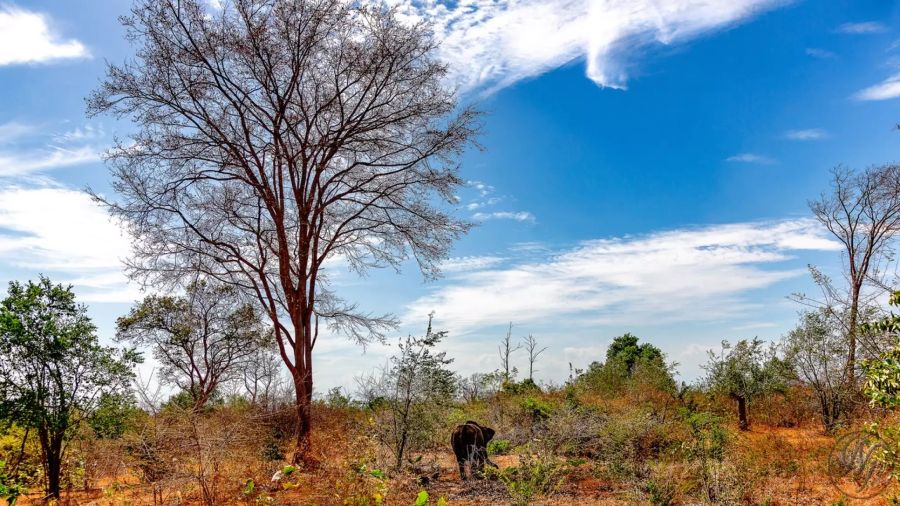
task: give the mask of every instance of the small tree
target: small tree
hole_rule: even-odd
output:
[[[668,393],[674,393],[676,389],[673,373],[677,363],[666,364],[664,355],[660,349],[649,343],[639,344],[639,339],[632,334],[628,333],[615,338],[608,348],[605,362],[592,362],[585,371],[579,373],[577,382],[608,394],[619,395],[624,388],[638,393],[656,391]]]
[[[460,394],[463,400],[470,403],[484,398],[496,392],[500,387],[503,380],[503,373],[498,371],[487,373],[482,373],[476,372],[467,377],[460,379],[458,385]]]
[[[512,343],[512,332],[513,324],[510,322],[505,336],[498,348],[499,353],[501,360],[501,368],[503,372],[503,380],[505,384],[513,380],[518,371],[515,367],[511,367],[510,360],[510,355],[522,347],[521,343],[514,345]]]
[[[862,367],[866,377],[864,392],[872,405],[895,410],[900,404],[900,342],[892,350],[885,352],[878,358],[864,361]],[[900,478],[900,428],[895,424],[887,424],[874,422],[867,425],[867,429],[878,437],[881,443],[875,447],[876,457],[883,461],[892,472],[896,480]],[[896,343],[900,333],[900,315],[892,313],[880,320],[862,326],[861,331],[875,332],[893,337]],[[889,300],[890,305],[900,307],[900,291],[894,291]]]
[[[900,346],[896,346],[891,350],[883,353],[879,358],[865,361],[863,367],[866,374],[866,380],[864,391],[873,404],[891,408],[895,408],[900,405]],[[893,337],[896,343],[900,333],[900,315],[892,313],[878,321],[864,325],[861,330],[886,334]],[[900,307],[900,291],[894,291],[889,300],[890,305]]]
[[[121,351],[99,345],[95,327],[86,314],[86,307],[77,303],[71,288],[53,284],[43,275],[37,283],[29,282],[25,285],[15,282],[9,284],[8,295],[0,304],[0,419],[36,430],[39,437],[47,481],[47,495],[51,498],[60,498],[60,476],[63,459],[64,443],[81,421],[90,416],[104,396],[126,393],[132,375],[132,367],[141,358],[132,350]]]
[[[783,390],[782,362],[777,359],[772,348],[766,349],[762,341],[754,337],[753,341],[742,340],[732,346],[726,341],[722,341],[722,352],[718,355],[711,351],[709,353],[709,362],[704,367],[708,372],[707,382],[712,391],[726,395],[736,401],[740,430],[749,430],[748,404],[755,398],[771,392]]]
[[[638,344],[639,338],[631,333],[625,333],[624,335],[616,337],[607,349],[607,362],[618,360],[624,363],[629,373],[633,371],[635,364],[640,360],[651,361],[662,360],[663,354],[659,348],[649,343]]]
[[[438,409],[452,400],[456,389],[456,375],[445,367],[452,362],[444,352],[434,353],[434,347],[447,335],[446,331],[433,332],[431,314],[428,326],[424,337],[408,337],[399,343],[399,354],[391,358],[391,366],[382,372],[381,376],[372,376],[361,381],[363,398],[372,406],[381,406],[381,423],[376,424],[377,437],[390,448],[394,458],[394,468],[400,470],[407,452],[427,442],[433,429],[445,415]]]
[[[198,281],[188,286],[184,297],[150,296],[117,321],[117,339],[128,341],[139,346],[149,346],[162,366],[161,379],[178,387],[189,395],[195,410],[202,409],[222,383],[232,378],[261,345],[265,334],[260,317],[254,306],[244,301],[235,287]]]
[[[813,268],[813,277],[823,290],[823,299],[819,301],[798,295],[802,302],[827,309],[841,315],[846,339],[846,355],[845,376],[853,389],[856,383],[857,342],[865,308],[868,302],[884,291],[880,279],[883,274],[883,264],[890,256],[892,244],[900,229],[900,165],[884,165],[857,172],[841,167],[833,169],[831,190],[809,204],[816,218],[842,246],[846,283],[846,289],[836,287],[824,276]],[[866,294],[867,286],[873,290]]]
[[[276,351],[266,346],[260,346],[250,354],[244,362],[239,372],[243,390],[251,404],[261,406],[265,408],[270,408],[283,382],[281,362]]]
[[[528,379],[533,382],[534,365],[541,354],[549,348],[547,347],[539,347],[537,339],[530,333],[524,341],[524,346],[528,354],[529,360],[529,372]]]
[[[826,432],[831,432],[836,428],[852,393],[846,373],[846,344],[841,325],[834,314],[824,308],[801,313],[800,323],[784,339],[785,358],[794,368],[799,377],[814,390],[819,403],[821,419]]]

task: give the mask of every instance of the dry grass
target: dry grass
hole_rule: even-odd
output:
[[[319,404],[314,411],[315,422],[313,464],[298,470],[279,483],[269,481],[273,473],[287,464],[282,461],[267,461],[260,452],[274,422],[251,412],[225,409],[194,419],[184,418],[146,420],[139,432],[114,444],[93,447],[95,476],[87,482],[93,489],[67,491],[61,504],[123,505],[188,504],[411,505],[421,490],[427,490],[433,506],[441,496],[451,505],[489,505],[512,504],[507,490],[499,480],[458,480],[455,461],[449,448],[438,447],[423,455],[418,465],[398,474],[385,472],[377,444],[371,436],[372,417],[363,410],[334,409]],[[594,460],[561,455],[552,458],[567,469],[566,478],[553,496],[537,498],[533,504],[564,505],[651,504],[647,485],[651,480],[670,494],[671,504],[765,504],[772,505],[889,504],[888,498],[900,491],[893,488],[875,500],[838,502],[842,498],[826,475],[826,463],[833,440],[810,421],[794,426],[769,425],[758,421],[749,432],[740,432],[730,425],[731,444],[727,457],[717,471],[726,488],[739,487],[738,499],[721,497],[720,502],[704,500],[698,492],[696,464],[677,459],[678,447],[668,446],[648,462],[641,475],[628,479],[609,474]],[[160,437],[168,446],[159,450],[164,465],[157,475],[149,476],[145,463],[136,458],[131,450],[139,436],[151,442]],[[514,447],[510,454],[491,457],[503,470],[520,465],[520,454],[536,450],[534,445]],[[612,418],[634,407],[625,403],[603,406]],[[422,483],[416,469],[437,468],[438,476]],[[21,498],[19,505],[42,503],[37,495]],[[513,429],[500,427],[499,438]],[[671,433],[675,445],[683,435]],[[289,442],[281,440],[282,450],[289,450]],[[498,409],[514,410],[514,402],[508,406]]]

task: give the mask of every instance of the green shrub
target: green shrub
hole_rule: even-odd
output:
[[[650,503],[656,506],[671,506],[676,504],[675,498],[676,494],[676,490],[674,484],[669,481],[651,479],[647,482],[646,489]]]
[[[507,453],[511,447],[511,441],[504,439],[494,439],[489,442],[487,446],[487,450],[490,455],[503,455]]]
[[[121,394],[104,394],[100,397],[97,407],[89,418],[88,423],[98,438],[119,439],[127,430],[134,428],[136,418],[143,413],[136,407],[134,399],[131,395]]]
[[[538,497],[552,495],[558,491],[564,480],[567,472],[565,465],[556,460],[554,456],[543,454],[532,455],[527,454],[520,457],[519,465],[501,470],[487,468],[488,477],[494,476],[504,485],[513,504],[520,506],[529,504]]]
[[[522,408],[526,415],[536,422],[545,420],[550,417],[552,410],[551,406],[544,401],[532,396],[524,398],[521,404]]]
[[[17,501],[18,497],[27,492],[24,486],[17,477],[8,475],[5,462],[0,460],[0,498],[6,500],[9,506],[14,506]]]

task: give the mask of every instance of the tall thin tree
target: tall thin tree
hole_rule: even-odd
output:
[[[472,143],[478,129],[478,113],[471,108],[458,108],[454,91],[445,88],[446,66],[432,58],[436,46],[426,25],[401,23],[392,11],[339,0],[230,0],[214,11],[202,0],[136,0],[130,15],[123,18],[129,40],[137,45],[136,58],[124,64],[108,66],[106,79],[87,101],[89,114],[109,113],[133,119],[139,130],[108,155],[116,199],[94,194],[128,229],[135,242],[129,265],[131,275],[146,282],[172,281],[199,272],[253,293],[272,322],[280,354],[293,379],[299,420],[293,461],[301,461],[309,450],[313,380],[312,355],[322,322],[360,342],[381,338],[396,320],[358,311],[355,304],[342,302],[328,285],[326,271],[331,259],[360,272],[375,266],[399,266],[412,256],[426,277],[439,275],[438,265],[450,247],[471,226],[447,213],[462,182],[456,157]]]
[[[513,324],[510,322],[505,336],[498,348],[499,353],[501,360],[501,367],[503,371],[503,382],[509,382],[516,372],[515,368],[510,366],[510,355],[522,347],[521,343],[513,345],[512,342],[512,332]]]
[[[846,292],[834,286],[827,277],[817,270],[813,269],[814,278],[823,289],[824,298],[818,305],[838,315],[846,311],[846,317],[840,318],[847,341],[847,355],[845,375],[851,388],[855,387],[857,350],[861,312],[866,301],[865,289],[868,284],[877,290],[883,290],[879,279],[883,273],[883,262],[889,257],[893,239],[900,233],[900,165],[884,165],[856,172],[843,167],[833,169],[830,191],[821,195],[819,199],[810,202],[810,207],[816,218],[842,246],[847,286]],[[801,296],[802,301],[812,301]]]
[[[540,347],[536,338],[530,333],[524,341],[524,346],[528,354],[529,360],[529,374],[528,378],[533,381],[534,365],[540,355],[548,349],[548,347]]]

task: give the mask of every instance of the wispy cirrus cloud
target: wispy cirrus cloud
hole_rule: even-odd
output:
[[[782,136],[784,139],[798,141],[808,141],[825,139],[829,137],[829,133],[825,130],[821,128],[813,128],[809,129],[786,130]]]
[[[96,148],[89,146],[82,146],[72,149],[57,147],[44,148],[34,151],[9,153],[0,151],[0,177],[8,177],[28,175],[37,172],[95,162],[100,160],[100,153]]]
[[[0,125],[0,178],[12,178],[32,175],[57,169],[90,163],[99,161],[105,148],[105,134],[102,128],[88,124],[64,130],[31,123],[7,122]]]
[[[504,257],[488,255],[484,256],[472,256],[456,257],[450,258],[440,264],[441,271],[446,273],[467,272],[481,270],[498,265],[507,259]]]
[[[809,56],[820,59],[831,59],[837,56],[834,52],[827,50],[819,48],[807,48],[805,52]]]
[[[777,163],[774,159],[760,154],[747,152],[748,153],[740,153],[726,158],[726,161],[731,162],[761,164],[767,165]]]
[[[586,76],[600,86],[625,89],[631,65],[645,48],[658,44],[667,45],[679,43],[747,20],[760,13],[788,3],[783,0],[609,0],[371,0],[397,7],[402,16],[411,21],[426,19],[433,23],[436,37],[441,42],[440,57],[450,65],[451,81],[463,91],[482,89],[494,90],[539,75],[576,60],[586,61]]]
[[[10,121],[0,124],[0,145],[11,143],[23,137],[30,135],[36,131],[35,125],[33,125],[16,121]]]
[[[472,218],[477,221],[498,220],[511,220],[523,222],[536,222],[536,217],[531,212],[525,211],[497,211],[493,212],[478,212],[473,214]]]
[[[855,93],[852,98],[862,101],[875,101],[886,100],[900,97],[900,73],[892,75],[880,83],[874,85],[863,89]]]
[[[866,21],[864,22],[850,22],[839,25],[835,31],[839,33],[856,35],[880,33],[887,31],[887,26],[882,23],[874,21]]]
[[[52,29],[49,19],[46,15],[20,8],[10,4],[0,3],[0,66],[6,65],[50,62],[58,60],[89,57],[90,53],[82,43],[74,39],[64,39]]]
[[[585,241],[565,251],[550,253],[539,259],[530,259],[457,275],[440,288],[410,304],[405,319],[411,319],[435,308],[454,333],[462,333],[508,321],[525,324],[556,321],[601,323],[618,322],[698,322],[711,321],[750,312],[753,304],[745,297],[751,292],[806,273],[803,265],[785,265],[797,252],[807,250],[838,250],[838,245],[830,240],[814,220],[801,219],[759,223],[743,223],[666,231],[643,236]]]

